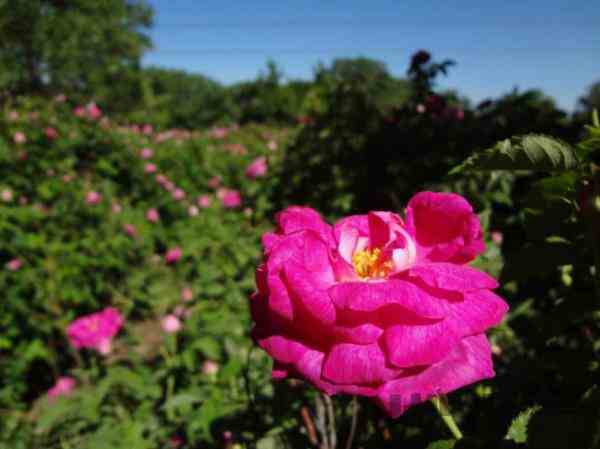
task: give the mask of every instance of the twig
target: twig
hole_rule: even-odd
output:
[[[353,444],[358,420],[359,404],[356,396],[354,396],[351,403],[352,411],[352,417],[350,431],[346,444],[345,449],[352,449]]]
[[[324,394],[323,396],[327,408],[328,420],[328,425],[329,439],[330,449],[336,449],[337,443],[337,435],[335,418],[335,414],[332,400],[329,395]]]
[[[322,398],[319,392],[315,397],[315,406],[317,414],[317,427],[322,437],[321,445],[321,449],[330,449],[329,445],[329,441],[327,433],[326,424],[325,409]]]
[[[301,416],[305,427],[307,431],[308,438],[312,445],[318,446],[318,439],[315,427],[309,410],[307,406],[302,406],[300,410]]]

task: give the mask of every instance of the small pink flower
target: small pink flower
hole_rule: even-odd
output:
[[[46,127],[48,128],[45,128],[44,132],[46,136],[49,140],[54,140],[58,137],[58,133],[55,128],[51,127]]]
[[[22,195],[22,196],[19,197],[19,204],[22,205],[27,205],[29,201],[27,196]]]
[[[6,263],[6,268],[10,271],[16,272],[17,271],[22,267],[22,260],[18,258],[13,258],[13,259]]]
[[[14,134],[14,138],[13,139],[16,144],[24,144],[27,140],[27,139],[24,133],[19,131]]]
[[[247,150],[245,146],[241,144],[237,143],[232,143],[234,144],[229,144],[225,146],[226,150],[232,154],[237,155],[243,155],[247,154]]]
[[[165,260],[167,264],[172,264],[176,263],[181,259],[182,255],[182,251],[180,247],[176,247],[169,250],[168,251],[165,256]]]
[[[130,224],[131,223],[127,223],[123,225],[123,229],[124,231],[128,236],[133,238],[137,237],[137,231],[134,225]]]
[[[186,286],[188,287],[183,287],[181,291],[181,298],[184,302],[188,302],[192,300],[193,298],[193,292],[191,288],[192,287]]]
[[[248,178],[254,179],[265,176],[268,170],[266,157],[259,157],[253,161],[247,168],[245,173]]]
[[[62,180],[64,183],[68,183],[72,181],[73,179],[73,175],[69,174],[65,174],[62,176]]]
[[[251,217],[253,213],[253,209],[248,207],[246,208],[245,208],[243,212],[245,216],[249,218]]]
[[[153,157],[153,150],[149,148],[144,148],[140,150],[140,157],[143,159],[149,159]]]
[[[91,191],[86,194],[86,200],[85,200],[88,205],[95,205],[101,202],[102,200],[102,195],[99,193],[95,191]]]
[[[236,190],[232,190],[226,189],[221,195],[221,199],[222,205],[226,208],[238,208],[241,204],[241,194]]]
[[[220,176],[213,176],[208,182],[208,187],[215,189],[220,186],[222,180]]]
[[[194,217],[198,215],[199,213],[199,209],[198,207],[194,205],[190,205],[188,208],[188,214],[190,217]]]
[[[216,362],[209,360],[205,360],[202,365],[202,373],[206,375],[213,375],[217,374],[219,370],[219,366]]]
[[[142,133],[146,135],[149,135],[153,133],[153,127],[149,124],[147,124],[142,127]]]
[[[491,231],[490,234],[491,239],[493,243],[499,246],[502,244],[503,240],[503,233],[500,231]]]
[[[118,203],[113,203],[111,207],[112,212],[113,214],[117,214],[121,213],[122,209],[121,205]]]
[[[201,208],[206,208],[210,207],[211,201],[211,199],[209,195],[202,195],[197,198],[197,205]]]
[[[227,128],[219,127],[214,127],[211,132],[211,136],[218,139],[222,139],[226,137],[228,133],[228,132]]]
[[[86,112],[84,107],[82,106],[78,106],[74,108],[73,113],[76,117],[84,117]]]
[[[89,118],[95,120],[99,119],[102,115],[102,112],[95,102],[91,102],[86,105],[86,113]]]
[[[162,329],[167,333],[175,333],[181,330],[182,324],[178,317],[173,314],[171,314],[164,317],[161,322]]]
[[[61,93],[62,94],[59,94],[54,97],[54,101],[58,103],[62,103],[66,102],[67,98],[67,96],[66,95]]]
[[[154,223],[158,222],[160,220],[160,216],[158,210],[154,208],[150,208],[146,213],[146,218],[149,222]]]
[[[167,182],[168,182],[168,178],[164,175],[159,173],[155,175],[155,179],[158,184],[162,186],[163,185]]]
[[[426,108],[424,104],[419,103],[418,105],[417,103],[416,109],[417,113],[422,114],[426,112]]]
[[[47,391],[47,397],[52,401],[56,398],[60,396],[66,396],[70,394],[75,387],[76,383],[75,378],[64,376],[60,377],[52,388]]]
[[[278,147],[277,142],[274,140],[270,140],[267,144],[267,148],[272,151],[276,151]]]
[[[176,189],[172,192],[172,196],[175,200],[179,201],[183,200],[186,196],[186,192],[179,188],[174,188]]]
[[[12,202],[13,198],[13,194],[12,190],[8,189],[3,189],[0,195],[3,202]]]
[[[19,113],[15,110],[11,110],[8,115],[9,120],[11,121],[15,121],[19,119]]]
[[[124,322],[124,318],[116,308],[108,307],[101,311],[81,317],[73,321],[67,328],[67,335],[72,346],[76,349],[86,348],[93,349],[104,355],[110,353],[112,339],[120,330]]]
[[[174,192],[176,188],[175,184],[172,181],[168,180],[167,181],[166,180],[162,186],[162,187],[169,192]]]
[[[151,163],[146,163],[144,169],[145,173],[150,174],[154,173],[157,171],[157,167],[155,164]]]

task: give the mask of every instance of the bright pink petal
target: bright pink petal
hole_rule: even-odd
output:
[[[380,389],[377,397],[377,401],[391,417],[396,418],[402,414],[412,405],[423,402],[434,396],[448,393],[462,387],[494,376],[490,346],[484,334],[464,338],[445,359],[436,364],[416,372],[385,383]]]
[[[471,267],[467,266],[448,263],[427,263],[429,264],[418,265],[411,268],[401,274],[402,278],[417,278],[422,281],[428,286],[437,289],[465,292],[483,289],[494,289],[498,287],[498,283],[494,278],[483,272]]]
[[[326,223],[314,209],[296,206],[292,206],[277,214],[276,219],[280,232],[285,235],[304,230],[313,230],[329,244],[333,242],[332,229],[330,225]]]

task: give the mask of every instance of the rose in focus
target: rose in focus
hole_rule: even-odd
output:
[[[302,377],[327,394],[345,393],[370,397],[392,417],[398,417],[410,406],[494,375],[490,345],[484,332],[501,321],[508,308],[505,302],[491,291],[498,286],[495,278],[466,265],[485,249],[480,222],[469,203],[459,195],[448,193],[420,192],[409,201],[404,219],[392,212],[375,212],[347,217],[330,226],[312,209],[292,206],[277,215],[277,232],[263,234],[264,262],[256,271],[257,292],[251,297],[251,311],[254,322],[253,339],[274,359],[273,378]]]

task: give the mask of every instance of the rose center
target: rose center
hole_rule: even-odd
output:
[[[385,260],[379,248],[356,251],[352,257],[352,261],[355,271],[359,277],[364,279],[373,278],[384,278],[393,270],[393,263],[389,260]]]

